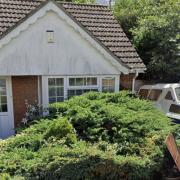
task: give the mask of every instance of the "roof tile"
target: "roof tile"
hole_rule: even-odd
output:
[[[136,69],[145,69],[145,66],[134,48],[124,32],[120,25],[114,17],[111,11],[107,6],[97,5],[77,4],[71,3],[59,2],[60,6],[62,6],[69,15],[75,19],[87,31],[103,46],[113,55],[117,58],[118,61],[126,64],[129,68]],[[47,0],[0,0],[0,36],[6,33],[9,29],[14,27],[20,20],[26,17],[35,9],[39,7],[40,4]]]

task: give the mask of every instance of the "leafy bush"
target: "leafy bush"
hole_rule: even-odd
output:
[[[54,137],[55,138],[59,139],[66,138],[66,142],[71,143],[75,143],[77,141],[74,129],[72,125],[66,118],[62,119],[64,118],[58,118],[54,120],[49,127],[46,132],[44,136],[45,138],[46,139]]]
[[[157,179],[156,175],[161,172],[163,166],[165,151],[164,140],[168,133],[175,131],[176,126],[172,126],[168,118],[155,109],[150,102],[139,99],[129,92],[123,92],[115,94],[106,94],[93,92],[77,97],[71,99],[62,103],[57,103],[50,105],[51,119],[44,119],[35,122],[26,129],[20,130],[21,133],[16,136],[0,142],[0,173],[7,173],[13,177],[15,176],[27,179],[57,180],[60,179],[114,179]]]
[[[0,180],[24,180],[24,178],[19,176],[16,176],[12,177],[8,174],[7,173],[4,173],[0,174]]]
[[[168,132],[172,130],[171,122],[160,112],[154,108],[151,103],[144,100],[141,100],[129,92],[122,92],[115,94],[111,94],[89,93],[85,95],[79,97],[75,97],[70,100],[63,103],[58,103],[50,105],[51,112],[56,112],[54,115],[62,115],[68,118],[75,128],[80,139],[86,140],[92,142],[96,142],[100,140],[106,141],[110,143],[118,143],[119,145],[118,154],[123,155],[130,155],[135,154],[139,155],[142,153],[143,147],[147,147],[151,138],[156,145],[161,145],[166,136]]]

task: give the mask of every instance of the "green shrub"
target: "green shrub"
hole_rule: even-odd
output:
[[[24,178],[19,176],[16,176],[12,177],[8,174],[7,173],[4,173],[0,174],[0,180],[24,180]]]
[[[53,138],[59,139],[66,138],[66,142],[69,143],[75,143],[77,141],[74,128],[73,127],[71,123],[70,125],[70,122],[65,118],[58,117],[58,118],[54,120],[46,131],[44,136],[45,138],[46,139],[51,138],[55,137]]]
[[[135,154],[140,155],[142,149],[147,146],[148,139],[155,137],[156,138],[154,143],[161,146],[163,141],[168,133],[173,130],[170,120],[166,117],[160,112],[153,107],[151,103],[144,100],[141,100],[133,95],[131,92],[123,92],[111,94],[109,93],[105,94],[101,93],[89,93],[79,97],[75,97],[70,100],[63,103],[55,104],[51,105],[51,109],[56,109],[58,113],[68,118],[73,125],[80,139],[86,140],[92,142],[96,142],[100,140],[106,141],[110,143],[119,143],[119,148],[118,153],[121,155],[130,155]]]
[[[11,180],[11,178],[9,174],[5,173],[1,174],[0,175],[0,179],[3,180]]]
[[[13,177],[17,176],[26,179],[48,180],[71,179],[75,180],[86,179],[90,180],[99,179],[117,180],[122,179],[136,180],[157,179],[156,175],[161,174],[165,157],[165,149],[164,140],[168,133],[176,131],[176,126],[172,125],[169,119],[154,108],[151,103],[136,97],[131,92],[124,92],[111,94],[97,93],[95,92],[72,98],[62,103],[57,103],[50,105],[51,119],[44,119],[34,122],[26,129],[22,129],[20,134],[16,136],[0,142],[0,173],[7,173]]]

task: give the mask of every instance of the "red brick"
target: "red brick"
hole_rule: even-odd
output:
[[[132,74],[123,75],[123,73],[120,77],[120,89],[123,90],[132,90],[133,78],[133,77],[136,75],[132,73]]]

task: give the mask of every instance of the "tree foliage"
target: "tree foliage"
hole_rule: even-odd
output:
[[[180,78],[180,56],[179,52],[180,44],[179,45],[180,39],[180,13],[179,8],[180,4],[178,0],[117,0],[114,8],[114,12],[116,16],[122,25],[127,35],[131,38],[141,57],[147,66],[147,71],[146,78],[151,79],[162,82],[179,82]]]

